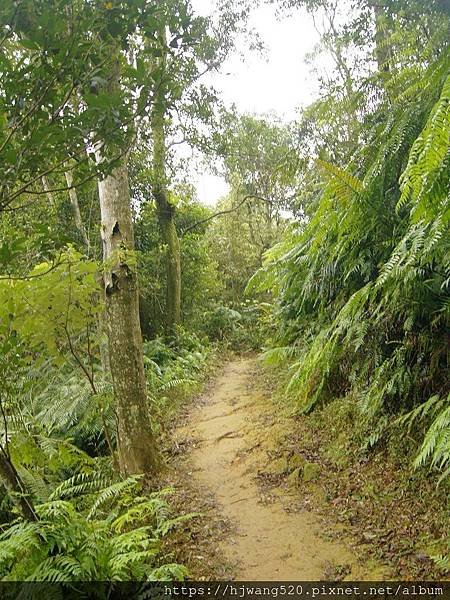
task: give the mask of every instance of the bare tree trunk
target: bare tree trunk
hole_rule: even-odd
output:
[[[46,176],[42,176],[41,179],[42,185],[45,192],[49,201],[50,206],[55,207],[55,201],[52,192],[49,190],[51,189]]]
[[[98,183],[101,217],[101,230],[105,268],[104,281],[107,332],[109,344],[109,355],[118,422],[118,441],[119,461],[121,472],[126,475],[153,471],[158,464],[156,441],[151,428],[144,369],[142,340],[139,317],[137,274],[133,256],[134,241],[127,168],[124,162],[113,170],[111,174]]]
[[[172,332],[181,319],[181,266],[180,245],[174,218],[175,214],[175,207],[169,202],[167,193],[165,165],[166,157],[166,142],[164,128],[164,119],[165,111],[163,85],[157,90],[151,124],[153,137],[153,178],[152,191],[156,202],[158,218],[163,239],[166,246],[166,268],[167,278],[166,301],[166,328],[168,333]]]
[[[85,228],[82,220],[81,213],[79,206],[78,198],[76,189],[73,187],[73,176],[71,171],[66,171],[65,176],[68,188],[69,196],[74,217],[77,229],[80,234],[86,249],[88,255],[90,251],[90,242]]]
[[[33,504],[31,500],[28,496],[24,485],[8,455],[6,453],[2,446],[0,449],[0,477],[4,484],[12,500],[24,518],[29,521],[37,521],[37,518]]]
[[[159,210],[159,219],[164,241],[167,247],[167,263],[166,267],[167,271],[167,300],[166,298],[167,313],[166,322],[168,331],[172,332],[175,326],[180,323],[181,317],[181,267],[180,246],[173,215],[173,207],[167,202],[168,208],[166,212]],[[168,212],[170,217],[165,217]]]
[[[380,73],[388,74],[390,70],[390,66],[391,56],[389,44],[387,43],[388,33],[383,17],[383,9],[379,4],[375,3],[373,5],[375,29],[375,53],[378,69]]]

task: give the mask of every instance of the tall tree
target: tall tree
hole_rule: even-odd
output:
[[[157,63],[157,68],[161,75],[155,90],[151,119],[151,128],[153,140],[153,164],[152,187],[153,196],[155,200],[162,237],[166,246],[166,264],[167,278],[166,301],[166,328],[169,333],[173,332],[175,326],[180,322],[181,314],[181,267],[180,246],[175,221],[175,213],[176,207],[170,202],[167,186],[166,164],[167,156],[166,148],[167,144],[165,129],[165,121],[168,109],[166,60],[167,44],[164,26],[158,33],[162,49],[162,53]]]
[[[109,52],[113,59],[108,62],[110,69],[104,73],[101,95],[108,98],[122,98],[131,110],[131,117],[123,130],[123,140],[118,147],[119,157],[111,169],[98,182],[101,221],[100,225],[103,251],[103,284],[106,312],[106,326],[109,350],[109,361],[116,403],[119,464],[123,474],[149,473],[155,470],[158,463],[157,442],[152,430],[144,367],[142,338],[139,315],[139,296],[132,213],[127,163],[129,148],[132,141],[132,124],[136,122],[136,109],[142,116],[148,108],[145,85],[138,91],[133,78],[129,81],[130,64],[127,60],[131,46],[131,37],[137,34],[137,24],[150,22],[151,35],[154,29],[155,14],[153,8],[146,14],[146,4],[142,3],[136,12],[133,6],[128,14],[126,6],[111,15],[105,34],[110,43]],[[97,163],[101,169],[108,146],[108,139],[103,139],[100,129],[95,143]],[[138,35],[145,38],[148,33],[144,26]],[[113,105],[110,115],[113,120],[118,118]],[[151,43],[144,46],[150,54],[154,48]],[[139,96],[137,103],[133,102],[135,96]]]
[[[0,121],[0,152],[7,158],[1,168],[3,176],[0,205],[3,210],[18,210],[37,195],[52,198],[59,190],[72,192],[74,179],[79,185],[98,176],[104,256],[104,284],[111,363],[118,421],[120,466],[124,474],[151,470],[155,464],[155,448],[149,418],[137,305],[137,281],[133,249],[131,206],[125,157],[132,138],[132,125],[137,113],[144,114],[148,105],[148,87],[141,73],[124,60],[134,36],[151,36],[155,28],[155,6],[143,1],[130,4],[69,2],[62,0],[42,1],[21,3],[7,2],[1,5],[2,43],[0,47],[0,67],[2,78],[0,108],[7,118]],[[71,193],[77,227],[85,238],[78,208]],[[75,166],[77,172],[64,180],[61,176]],[[96,149],[100,161],[91,161],[92,148]],[[146,51],[155,49],[150,42]],[[90,147],[86,153],[87,139]]]
[[[159,56],[150,63],[150,70],[153,74],[153,106],[150,121],[152,140],[152,194],[155,202],[162,235],[166,248],[167,289],[166,294],[166,330],[170,333],[181,318],[181,268],[180,245],[175,220],[176,206],[172,199],[171,188],[177,179],[169,174],[173,164],[173,157],[169,152],[174,135],[183,140],[187,147],[205,149],[204,139],[199,133],[206,125],[210,132],[217,97],[214,91],[201,85],[200,81],[203,75],[213,70],[217,70],[233,47],[235,34],[246,20],[248,8],[232,1],[220,4],[215,19],[195,16],[190,0],[171,0],[160,3],[159,12],[160,25],[155,35],[159,42]]]
[[[138,284],[134,252],[134,238],[127,167],[124,159],[105,179],[99,182],[99,196],[101,212],[101,230],[105,270],[103,275],[106,310],[106,323],[109,346],[110,365],[115,395],[118,420],[118,437],[119,463],[123,474],[147,472],[153,471],[157,463],[156,441],[151,429],[143,359],[142,338],[139,317],[139,307]]]

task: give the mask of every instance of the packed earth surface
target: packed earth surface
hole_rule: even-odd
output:
[[[190,411],[185,422],[175,433],[175,448],[190,448],[185,457],[184,470],[194,494],[210,497],[210,505],[205,508],[210,519],[214,510],[219,513],[221,522],[228,526],[211,533],[210,548],[225,567],[225,575],[238,580],[318,580],[330,578],[377,580],[388,576],[388,568],[371,563],[364,564],[359,560],[357,548],[352,548],[338,523],[331,524],[298,502],[302,486],[316,485],[315,480],[320,479],[319,466],[309,462],[302,456],[288,451],[280,456],[279,450],[289,438],[293,428],[293,420],[281,411],[275,414],[277,408],[258,381],[258,367],[254,358],[241,358],[228,363],[207,391]],[[192,548],[193,557],[201,560],[205,557],[196,554],[197,543],[194,537]],[[196,504],[201,506],[202,502],[197,499]]]

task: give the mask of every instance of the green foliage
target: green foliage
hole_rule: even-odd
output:
[[[96,260],[101,253],[97,184],[126,156],[132,155],[131,182],[136,211],[138,254],[127,255],[125,263],[139,266],[142,295],[142,322],[146,327],[145,364],[149,402],[154,410],[150,426],[160,432],[167,424],[176,404],[194,391],[204,376],[211,352],[209,342],[181,329],[168,340],[157,337],[164,319],[166,274],[160,266],[168,251],[158,232],[146,185],[150,175],[147,157],[134,157],[130,147],[138,137],[141,149],[150,150],[145,126],[159,89],[165,101],[167,135],[183,133],[194,144],[202,137],[188,127],[213,120],[215,93],[195,84],[200,71],[222,61],[233,44],[231,33],[239,28],[247,11],[231,9],[227,3],[218,10],[218,20],[195,16],[189,2],[69,2],[65,0],[5,1],[0,6],[0,364],[0,452],[11,473],[0,485],[2,528],[0,539],[0,578],[17,580],[72,581],[184,578],[185,569],[159,556],[161,539],[184,517],[170,519],[164,491],[146,495],[136,478],[123,480],[115,473],[117,418],[113,389],[116,379],[110,372],[105,344],[104,307],[101,297],[102,273]],[[183,323],[198,332],[203,315],[198,308],[202,302],[204,309],[223,291],[204,222],[212,212],[195,201],[191,187],[173,185],[170,190],[170,204],[177,207],[176,225],[182,233]],[[175,122],[175,107],[186,118]],[[116,256],[120,263],[125,250],[119,249]],[[163,70],[159,58],[166,56]]]
[[[265,199],[266,204],[258,205],[253,213],[260,220],[266,219],[266,229],[271,220],[276,221],[279,216],[280,208],[290,206],[289,200],[296,182],[296,176],[302,162],[297,151],[293,127],[284,125],[272,117],[270,121],[247,114],[239,116],[226,113],[222,115],[223,138],[220,152],[223,156],[226,177],[232,187],[244,194],[254,194]],[[247,207],[250,212],[255,202],[250,202]],[[267,231],[261,231],[262,236],[267,235]]]
[[[218,211],[226,212],[212,221],[207,233],[208,244],[215,259],[223,288],[220,295],[225,305],[236,309],[243,299],[246,286],[249,280],[256,270],[261,266],[264,253],[275,243],[279,240],[285,227],[285,222],[276,209],[263,200],[249,197],[246,202],[242,203],[243,193],[238,188],[226,198],[219,202],[217,206]]]
[[[34,506],[37,517],[35,522],[26,521],[11,502],[12,495],[1,489],[5,521],[0,539],[0,575],[3,579],[60,582],[79,580],[124,580],[185,578],[184,568],[160,556],[161,541],[185,516],[171,518],[165,497],[169,491],[143,495],[138,478],[122,480],[113,472],[109,452],[114,449],[116,426],[111,385],[106,374],[101,372],[98,353],[98,318],[101,308],[98,302],[96,264],[87,261],[70,247],[54,264],[39,265],[28,275],[17,280],[7,279],[0,282],[0,291],[8,301],[2,304],[0,370],[3,384],[0,399],[3,417],[0,435],[2,451],[7,453]],[[203,375],[209,351],[197,337],[180,331],[171,348],[156,340],[148,347],[147,370],[149,394],[160,407],[168,406],[165,413],[155,414],[155,419],[166,417],[174,407],[173,393],[178,398],[190,391]]]
[[[68,3],[64,0],[25,2],[18,8],[13,1],[5,0],[0,7],[0,27],[2,43],[0,50],[0,73],[2,81],[0,99],[0,144],[2,185],[0,203],[1,210],[20,207],[25,196],[28,202],[36,196],[47,194],[41,184],[41,178],[57,172],[73,157],[77,162],[77,169],[85,180],[95,176],[98,169],[86,151],[86,140],[103,141],[103,155],[108,158],[101,166],[106,172],[112,168],[117,149],[130,141],[131,129],[129,125],[135,111],[134,90],[141,86],[140,110],[144,110],[148,95],[145,85],[146,73],[125,68],[120,91],[112,95],[105,90],[109,74],[113,71],[119,49],[128,47],[130,38],[138,27],[143,34],[148,30],[148,19],[155,9],[143,3],[117,4],[110,10],[107,3]],[[156,53],[155,42],[147,47]]]
[[[182,401],[189,395],[194,393],[207,375],[207,370],[210,365],[212,352],[208,338],[200,339],[196,334],[186,331],[179,327],[170,341],[165,340],[161,337],[144,342],[144,361],[149,393],[155,412],[153,426],[158,430],[164,429],[171,419]]]
[[[111,385],[106,374],[100,371],[98,321],[101,309],[98,298],[97,265],[70,248],[51,263],[37,265],[29,274],[17,279],[7,278],[0,282],[0,293],[3,299],[0,326],[0,374],[2,379],[0,443],[12,462],[38,517],[35,522],[26,521],[11,502],[12,495],[0,487],[5,524],[0,539],[0,575],[3,579],[60,582],[76,580],[123,580],[184,578],[184,568],[160,557],[161,539],[185,517],[171,518],[164,498],[166,491],[144,495],[137,479],[119,480],[112,470],[110,451],[114,451],[116,426]],[[148,366],[149,395],[157,397],[160,404],[174,405],[170,392],[190,389],[199,378],[206,364],[207,352],[197,338],[180,332],[175,347],[166,350],[169,365],[165,363],[158,378]],[[161,352],[157,359],[164,363]]]
[[[258,302],[253,299],[247,299],[237,304],[233,304],[233,308],[220,304],[205,311],[203,321],[203,330],[211,340],[216,340],[236,351],[249,350],[259,350],[267,336],[270,328],[271,304],[264,302]]]
[[[101,308],[98,299],[98,284],[96,280],[98,265],[94,262],[83,261],[82,256],[70,247],[54,259],[54,263],[44,263],[36,265],[31,272],[21,279],[7,278],[0,280],[1,330],[2,335],[19,335],[21,340],[34,350],[45,350],[43,357],[50,355],[61,359],[63,346],[69,354],[71,341],[92,328],[96,317]]]
[[[94,393],[88,381],[77,371],[59,368],[56,373],[51,369],[45,369],[47,376],[45,385],[36,385],[32,391],[33,395],[33,413],[36,419],[46,432],[52,435],[67,436],[72,440],[76,446],[92,454],[103,454],[108,451],[104,434],[105,425],[112,439],[115,440],[116,423],[114,411],[114,400],[112,386],[97,365],[94,372],[96,393]]]
[[[263,267],[250,281],[248,288],[253,293],[271,291],[277,299],[278,334],[267,354],[270,361],[291,360],[291,378],[286,390],[300,411],[307,411],[334,398],[351,393],[360,414],[360,427],[368,432],[365,445],[371,447],[393,430],[389,424],[412,425],[420,449],[414,464],[417,468],[426,465],[448,476],[450,463],[449,435],[448,352],[450,251],[449,240],[449,142],[450,120],[449,104],[448,51],[441,45],[442,23],[435,21],[437,38],[429,42],[436,45],[420,66],[411,67],[403,56],[390,74],[384,74],[376,102],[347,90],[346,94],[354,103],[358,137],[348,137],[350,152],[334,154],[342,163],[335,164],[323,159],[320,148],[315,163],[316,175],[322,179],[322,191],[317,195],[317,179],[310,179],[305,196],[310,202],[304,207],[310,217],[287,232],[284,241],[267,253]],[[316,116],[313,106],[305,118],[334,119],[334,113],[325,111]],[[397,414],[408,413],[402,420],[395,421]],[[372,84],[373,79],[362,81],[361,86]],[[347,109],[341,118],[349,118]]]
[[[432,558],[435,563],[443,572],[447,572],[449,570],[450,566],[450,553],[446,555],[440,554],[442,555],[436,555],[432,556]]]
[[[26,521],[9,502],[2,502],[7,518],[0,536],[0,577],[5,580],[61,582],[75,580],[126,580],[166,578],[173,572],[179,578],[185,577],[183,568],[160,558],[161,539],[185,516],[171,519],[165,498],[169,490],[144,495],[138,478],[119,479],[112,469],[110,457],[100,457],[96,446],[94,456],[90,456],[71,442],[68,433],[81,431],[85,443],[85,424],[75,410],[67,416],[63,407],[51,404],[51,394],[59,391],[60,379],[48,382],[45,388],[37,377],[34,384],[24,390],[26,394],[7,406],[3,395],[3,410],[7,409],[6,421],[2,424],[8,428],[8,453],[34,505],[37,518],[35,522]],[[73,391],[76,387],[76,376],[72,373],[72,380],[67,384]],[[40,389],[43,396],[35,400],[33,391]],[[47,365],[45,374],[52,373]]]
[[[205,329],[211,339],[217,339],[222,340],[226,337],[229,337],[237,328],[242,320],[242,315],[238,311],[222,305],[219,305],[208,313]]]
[[[249,7],[223,2],[213,18],[195,17],[189,2],[68,2],[64,0],[4,0],[0,6],[0,453],[11,469],[16,487],[6,477],[1,488],[0,578],[62,582],[184,578],[186,571],[161,554],[161,541],[185,516],[171,518],[165,490],[146,494],[138,477],[121,479],[114,470],[117,427],[111,376],[104,347],[100,290],[98,216],[96,179],[102,179],[125,153],[130,157],[130,180],[135,211],[137,253],[128,257],[139,270],[146,382],[154,432],[165,433],[178,406],[198,388],[208,371],[215,342],[237,350],[258,349],[267,341],[266,357],[271,363],[291,365],[286,391],[299,413],[326,404],[335,418],[336,452],[349,447],[342,424],[350,420],[362,452],[405,430],[417,449],[414,466],[439,471],[441,481],[450,474],[450,431],[448,333],[450,313],[449,180],[450,89],[448,43],[449,19],[438,0],[426,6],[420,0],[354,4],[340,26],[338,5],[324,0],[287,0],[281,5],[319,7],[329,25],[318,51],[328,51],[337,65],[328,82],[320,78],[322,97],[301,112],[300,123],[285,125],[273,120],[219,110],[215,91],[197,83],[201,71],[220,65],[233,45],[232,35],[244,22]],[[152,197],[156,167],[149,158],[154,143],[145,127],[158,101],[163,102],[161,132],[167,147],[162,176],[181,242],[182,325],[169,336],[160,337],[165,322],[168,246],[163,242]],[[217,206],[218,215],[197,202],[192,187],[183,183],[170,149],[182,140],[215,156],[232,190]],[[81,204],[77,214],[67,181],[69,169]],[[32,503],[31,519],[17,498]],[[102,164],[96,164],[94,149],[101,143]],[[449,560],[443,555],[434,558],[441,567]]]
[[[182,323],[194,330],[199,327],[199,305],[206,306],[221,292],[221,283],[217,270],[217,263],[205,236],[206,224],[189,229],[210,215],[210,210],[203,206],[193,199],[191,190],[181,189],[178,194],[172,194],[172,201],[176,204],[175,223],[180,235],[180,248],[182,268],[181,277],[182,294],[181,299]],[[144,336],[149,339],[160,333],[163,327],[166,303],[166,257],[167,249],[162,240],[155,207],[149,202],[144,207],[136,224],[136,242],[138,251],[141,286],[141,322]],[[139,172],[135,176],[136,191],[142,194],[143,188],[139,181]],[[140,170],[137,164],[136,171]]]
[[[50,496],[47,501],[36,506],[37,522],[25,522],[21,519],[12,522],[0,536],[0,575],[3,580],[62,582],[74,581],[105,581],[148,580],[166,578],[168,573],[175,573],[182,579],[186,573],[179,565],[169,564],[162,565],[158,559],[161,538],[181,519],[169,519],[168,506],[164,498],[168,489],[145,496],[139,496],[140,486],[136,477],[105,486],[103,479],[90,476],[80,475],[63,482]]]
[[[431,466],[442,470],[445,469],[441,477],[443,479],[450,474],[450,395],[441,399],[437,394],[428,400],[397,420],[397,424],[401,425],[406,424],[409,432],[413,426],[417,427],[419,422],[431,423],[425,436],[421,447],[419,453],[414,462],[415,467],[421,467],[428,462],[431,462]]]

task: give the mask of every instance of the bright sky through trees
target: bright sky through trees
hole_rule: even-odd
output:
[[[312,17],[305,10],[297,9],[288,17],[276,17],[276,7],[270,5],[263,5],[254,9],[249,20],[249,30],[254,29],[259,35],[265,47],[264,54],[245,50],[244,39],[239,45],[239,50],[245,57],[245,63],[242,56],[234,55],[224,64],[220,72],[210,77],[209,81],[219,90],[224,101],[228,105],[235,103],[243,111],[257,114],[272,113],[286,120],[293,119],[299,106],[306,106],[314,99],[317,89],[317,78],[311,75],[311,68],[305,61],[307,54],[312,51],[319,40],[319,35],[315,29]],[[206,204],[215,204],[219,198],[227,192],[228,187],[222,178],[206,173],[198,177],[197,186],[199,199]],[[197,13],[208,14],[214,9],[214,3],[208,0],[194,0],[193,5]]]

